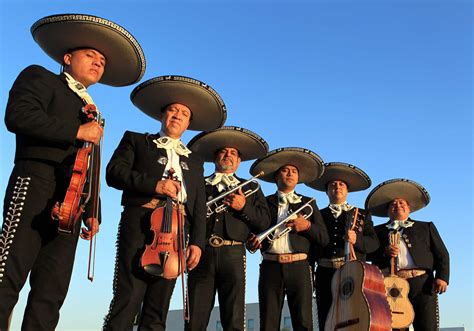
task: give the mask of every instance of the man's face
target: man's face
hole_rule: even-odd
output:
[[[409,216],[410,210],[411,212],[410,207],[408,203],[405,199],[399,198],[397,198],[390,203],[388,207],[388,214],[391,220],[404,220],[408,218]]]
[[[191,117],[191,110],[186,106],[182,104],[177,103],[167,106],[162,115],[161,123],[163,132],[170,137],[175,139],[179,139],[188,127],[190,123]]]
[[[278,170],[276,176],[276,181],[278,189],[283,192],[287,193],[293,191],[297,184],[299,179],[299,173],[298,168],[292,165],[285,165]]]
[[[223,173],[234,173],[240,165],[241,159],[239,156],[239,153],[237,149],[229,147],[225,148],[221,148],[216,154],[215,163],[216,171]]]
[[[93,49],[78,49],[80,50],[75,50],[70,53],[66,53],[63,58],[63,61],[65,65],[64,71],[68,72],[74,79],[82,83],[86,88],[93,84],[97,83],[101,79],[105,69],[106,61],[105,56],[98,51]]]
[[[331,203],[339,204],[345,202],[347,199],[348,191],[347,184],[343,181],[337,180],[333,180],[328,183],[326,192],[328,196]]]

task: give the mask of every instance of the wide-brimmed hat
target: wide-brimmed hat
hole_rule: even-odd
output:
[[[351,192],[364,190],[371,186],[371,182],[370,177],[361,169],[351,164],[339,162],[324,163],[324,172],[320,177],[312,182],[307,184],[310,187],[320,191],[326,192],[328,183],[334,180],[337,180],[345,182],[347,186],[348,192]]]
[[[263,171],[264,175],[259,178],[265,181],[275,183],[275,172],[285,165],[291,165],[298,168],[298,183],[310,183],[323,174],[324,166],[322,159],[315,153],[307,149],[295,147],[286,147],[284,148],[279,148],[271,151],[266,155],[256,160],[250,167],[250,173],[254,176]]]
[[[365,202],[365,208],[370,211],[374,215],[384,217],[388,216],[388,206],[394,199],[403,199],[407,201],[410,207],[410,211],[413,212],[421,209],[430,203],[430,196],[426,189],[420,184],[408,179],[396,178],[398,179],[393,179],[383,182],[375,187],[369,194]]]
[[[62,14],[44,17],[33,24],[31,28],[31,32],[34,39],[45,52],[53,59],[59,63],[63,63],[64,54],[75,49],[86,48],[96,49],[106,57],[105,70],[100,82],[107,85],[116,86],[124,86],[136,83],[141,79],[145,71],[145,58],[141,47],[134,37],[122,27],[106,19],[94,16],[81,14]]]
[[[223,148],[234,148],[239,151],[241,160],[244,161],[255,159],[264,156],[268,151],[268,144],[262,137],[251,131],[240,127],[232,126],[225,126],[216,130],[207,132],[203,132],[195,136],[187,145],[190,150],[202,156],[206,162],[214,162],[217,151]]]
[[[217,92],[208,85],[198,80],[183,76],[175,76],[159,76],[146,81],[135,87],[131,94],[131,99],[134,105],[151,117],[160,121],[162,117],[162,110],[167,106],[174,103],[184,104],[192,111],[192,119],[188,128],[189,130],[204,131],[208,131],[216,129],[222,126],[226,120],[227,114],[225,105],[222,99]]]

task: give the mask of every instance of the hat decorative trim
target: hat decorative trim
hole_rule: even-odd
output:
[[[351,164],[342,162],[330,162],[325,164],[324,172],[321,177],[306,185],[320,191],[326,192],[328,183],[335,180],[339,180],[345,182],[347,185],[348,192],[361,191],[371,187],[371,179],[363,170]]]
[[[64,54],[57,53],[59,50],[56,45],[50,47],[43,41],[38,40],[37,33],[39,29],[52,24],[61,24],[74,23],[95,25],[101,28],[107,29],[119,35],[122,41],[126,41],[134,52],[136,63],[139,68],[134,74],[133,79],[128,79],[122,78],[118,80],[113,78],[109,73],[111,69],[106,66],[106,70],[101,80],[102,83],[114,86],[122,86],[134,84],[142,78],[145,72],[146,64],[144,53],[138,41],[126,29],[115,23],[106,19],[92,15],[78,14],[62,14],[47,16],[35,22],[30,29],[34,39],[46,53],[59,63],[62,63]],[[93,45],[77,45],[64,50],[66,52],[79,47],[89,47],[94,48]],[[95,47],[108,58],[112,55],[106,53],[98,47]],[[117,60],[116,67],[120,67],[121,64]],[[71,39],[70,45],[74,45],[74,40]],[[123,56],[121,54],[116,57]],[[105,48],[109,47],[106,44]]]
[[[428,205],[431,199],[429,193],[423,186],[416,182],[408,179],[401,178],[397,178],[383,182],[375,187],[368,195],[365,202],[365,208],[370,211],[373,215],[383,217],[388,216],[388,204],[397,199],[403,199],[407,201],[410,207],[410,213],[421,209]]]
[[[268,144],[264,139],[254,132],[244,128],[233,126],[224,126],[220,128],[212,131],[203,132],[195,136],[188,144],[188,148],[202,156],[206,162],[215,162],[215,152],[222,148],[234,148],[239,151],[241,160],[244,161],[255,159],[264,156],[268,151]]]
[[[146,114],[155,119],[161,121],[162,115],[162,108],[170,104],[177,103],[183,104],[192,110],[192,120],[188,128],[190,130],[204,131],[217,129],[223,125],[227,117],[227,111],[223,100],[217,92],[209,85],[199,80],[184,76],[174,75],[167,75],[153,78],[146,81],[135,87],[130,96],[133,104]]]
[[[321,176],[324,171],[324,164],[320,156],[308,149],[296,147],[283,147],[271,151],[265,156],[260,158],[253,163],[250,169],[250,172],[253,176],[263,170],[265,174],[260,178],[263,180],[268,182],[275,183],[275,173],[282,167],[286,165],[292,165],[298,168],[298,183],[308,183]]]

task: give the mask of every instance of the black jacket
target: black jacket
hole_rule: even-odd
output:
[[[326,246],[329,241],[328,233],[320,212],[314,200],[310,205],[313,209],[313,212],[309,219],[312,224],[309,230],[307,231],[297,233],[292,231],[288,234],[290,242],[296,253],[310,253],[310,248],[311,244]],[[266,197],[270,212],[271,219],[272,221],[270,227],[276,224],[278,220],[278,194],[276,193]],[[309,201],[311,198],[305,196],[301,196],[303,200],[299,203],[289,205],[289,211],[295,211]],[[264,241],[262,247],[262,251],[266,251],[269,247],[268,241]],[[309,212],[309,208],[305,208],[302,212]]]
[[[223,223],[225,227],[225,234],[226,239],[245,242],[248,238],[250,231],[256,234],[267,228],[270,223],[270,217],[268,207],[260,187],[255,193],[248,196],[244,207],[241,211],[237,211],[230,208],[225,212],[218,214],[213,214],[208,221],[208,235],[212,232],[210,229],[214,224],[216,217],[221,219],[223,216]],[[214,186],[206,185],[206,195],[208,200],[218,196],[218,195],[222,193],[218,193]],[[257,184],[251,182],[245,186],[244,190],[255,189]],[[236,177],[241,183],[247,180],[237,177]]]
[[[329,235],[330,241],[324,248],[316,247],[316,259],[322,258],[336,258],[344,256],[344,252],[345,240],[344,242],[346,216],[347,212],[343,211],[336,221],[336,220],[328,206],[320,211],[324,220]],[[370,215],[364,209],[359,209],[359,213],[366,216],[362,227],[355,230],[357,237],[354,249],[358,260],[365,261],[366,257],[366,254],[373,252],[379,247],[379,242],[376,235]]]
[[[408,219],[414,222],[413,226],[408,228],[404,229],[401,238],[407,245],[408,250],[418,268],[425,269],[431,272],[435,272],[435,278],[441,279],[449,283],[449,254],[435,226],[432,222],[425,222]],[[386,268],[390,266],[390,257],[385,256],[384,252],[389,243],[388,235],[390,230],[386,226],[389,222],[375,226],[375,228],[380,244],[380,248],[374,253],[369,255],[368,258],[381,269]]]
[[[57,76],[41,66],[33,65],[23,70],[16,79],[10,91],[5,117],[5,122],[8,130],[16,134],[16,149],[15,160],[24,159],[32,159],[50,161],[61,163],[68,159],[73,159],[69,163],[74,162],[76,136],[83,119],[81,110],[83,106],[82,100],[68,87],[63,74]]]
[[[152,140],[159,138],[159,135],[145,134],[126,131],[107,166],[106,173],[107,185],[123,191],[121,202],[123,206],[140,206],[147,203],[153,198],[166,198],[155,194],[156,183],[161,179],[166,166],[167,154],[165,149],[157,148]],[[187,198],[186,206],[187,221],[190,226],[190,244],[196,245],[204,249],[206,212],[205,201],[205,192],[203,174],[203,160],[195,153],[191,153],[188,157],[180,156],[180,161],[186,188]]]

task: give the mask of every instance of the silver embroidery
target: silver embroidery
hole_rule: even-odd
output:
[[[15,184],[14,189],[8,210],[4,222],[2,232],[0,238],[0,284],[3,280],[4,274],[10,248],[14,240],[16,229],[19,225],[20,219],[27,193],[30,177],[20,177],[18,176]]]

